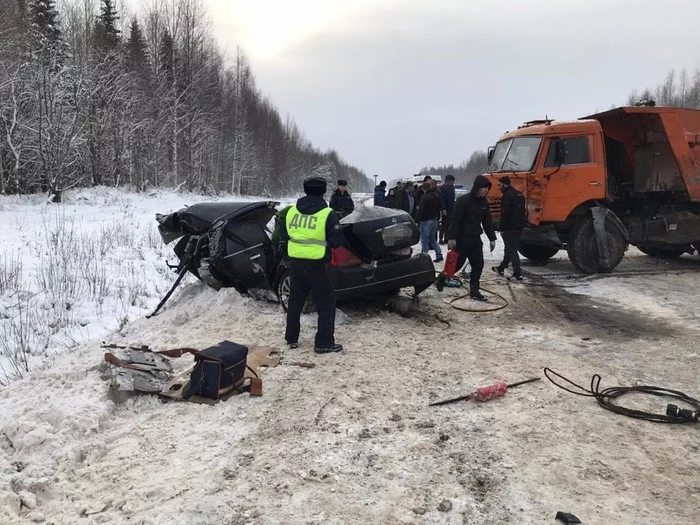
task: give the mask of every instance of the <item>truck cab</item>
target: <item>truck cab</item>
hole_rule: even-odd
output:
[[[647,253],[678,255],[695,250],[700,244],[700,148],[694,147],[700,143],[700,111],[674,108],[624,107],[569,122],[546,120],[530,121],[503,135],[489,151],[487,175],[493,184],[489,202],[495,221],[500,217],[500,193],[497,188],[498,179],[507,174],[513,186],[525,196],[529,223],[521,238],[520,251],[525,257],[541,261],[553,257],[561,248],[566,248],[571,261],[581,272],[592,273],[612,271],[622,258],[629,244],[634,244]]]

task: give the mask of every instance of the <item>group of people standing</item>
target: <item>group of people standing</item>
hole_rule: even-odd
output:
[[[468,259],[471,267],[470,278],[470,298],[482,301],[486,300],[480,290],[480,279],[484,268],[483,247],[481,236],[484,232],[489,240],[490,252],[494,251],[496,244],[496,236],[489,206],[486,198],[491,188],[491,183],[485,176],[479,175],[475,179],[470,192],[456,200],[446,237],[449,250],[457,250],[457,268],[461,268]],[[499,188],[502,194],[501,204],[502,210],[499,229],[505,244],[504,258],[499,265],[491,269],[503,276],[506,268],[512,263],[514,280],[522,280],[521,266],[518,251],[518,243],[526,223],[526,209],[523,195],[512,187],[510,179],[505,176],[499,179]]]
[[[386,182],[382,181],[375,189],[374,196],[374,205],[405,210],[420,225],[421,235],[422,251],[426,253],[431,249],[436,251],[436,262],[443,261],[439,244],[444,244],[448,225],[455,202],[455,178],[452,174],[446,176],[445,183],[440,186],[430,175],[426,175],[421,185],[410,182],[399,183],[387,193],[386,188]],[[429,241],[434,238],[434,242]]]
[[[492,187],[486,176],[477,176],[469,193],[457,199],[455,192],[455,176],[447,175],[441,186],[427,174],[421,186],[415,187],[412,182],[400,183],[386,195],[386,184],[383,180],[375,189],[374,200],[375,205],[402,209],[410,213],[419,226],[422,252],[426,254],[435,250],[435,262],[444,261],[441,245],[447,244],[448,250],[456,250],[458,254],[457,267],[461,268],[468,259],[471,268],[470,277],[470,297],[477,300],[486,300],[480,290],[480,280],[484,266],[482,234],[486,233],[492,253],[496,245],[496,236],[489,206],[486,197]],[[505,245],[504,258],[498,266],[492,267],[493,271],[503,276],[506,268],[512,263],[514,280],[523,280],[518,252],[518,243],[526,222],[525,202],[522,194],[513,188],[509,177],[500,177],[499,188],[502,194],[500,232]]]
[[[313,294],[318,313],[318,325],[314,348],[315,352],[322,354],[342,351],[343,346],[335,342],[335,303],[325,267],[331,259],[331,251],[344,243],[339,219],[355,209],[345,181],[339,180],[328,207],[323,197],[326,191],[326,181],[319,177],[310,177],[304,181],[305,196],[288,208],[282,219],[279,234],[280,245],[289,262],[291,273],[291,282],[285,338],[289,348],[297,348],[300,331],[300,317],[307,295]],[[449,174],[441,187],[428,175],[418,189],[411,182],[396,186],[393,196],[393,202],[386,197],[386,184],[383,180],[375,189],[375,206],[389,206],[405,210],[419,223],[422,252],[427,254],[431,249],[436,251],[436,263],[443,260],[440,244],[447,243],[448,250],[457,250],[457,268],[461,268],[468,259],[471,266],[470,281],[470,298],[483,301],[487,299],[480,293],[480,279],[484,266],[482,234],[486,232],[492,253],[496,244],[496,236],[489,206],[486,197],[492,185],[485,176],[477,176],[470,192],[457,199],[455,193],[455,177]],[[522,279],[518,248],[518,242],[526,223],[525,203],[522,194],[513,188],[508,177],[500,177],[498,186],[502,193],[500,231],[505,244],[504,260],[492,269],[502,276],[509,264],[513,264],[513,279]]]

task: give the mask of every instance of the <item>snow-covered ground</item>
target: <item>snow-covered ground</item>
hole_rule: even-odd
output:
[[[631,249],[617,272],[608,276],[578,277],[562,253],[546,266],[526,265],[527,283],[509,285],[490,271],[502,253],[487,254],[483,286],[509,299],[508,308],[488,314],[460,312],[447,304],[464,290],[425,291],[418,307],[406,318],[389,312],[382,303],[363,301],[342,306],[351,321],[337,328],[337,339],[347,347],[342,354],[319,356],[312,352],[314,316],[305,316],[299,351],[283,350],[282,364],[265,372],[263,397],[236,396],[215,406],[162,402],[149,395],[118,399],[109,393],[100,341],[150,345],[155,349],[208,346],[224,339],[279,348],[283,344],[284,317],[278,304],[242,297],[233,290],[215,291],[189,278],[157,317],[144,319],[174,280],[164,263],[172,248],[161,245],[153,215],[209,198],[167,193],[140,197],[109,190],[70,193],[67,204],[48,207],[37,199],[0,198],[0,217],[6,233],[0,261],[21,261],[21,285],[4,298],[0,322],[21,325],[32,320],[15,319],[16,300],[35,301],[37,313],[55,321],[43,336],[52,366],[38,366],[0,391],[0,523],[115,524],[416,524],[554,523],[556,511],[574,512],[584,523],[670,524],[695,522],[700,511],[698,425],[666,426],[625,418],[602,410],[593,400],[569,395],[545,381],[512,390],[506,397],[488,403],[427,407],[430,401],[467,393],[477,385],[537,377],[546,365],[586,385],[594,372],[603,375],[603,386],[629,385],[638,380],[700,395],[697,379],[700,257],[658,262]],[[94,257],[108,272],[104,291],[93,292],[94,273],[81,273]],[[43,287],[44,258],[66,282]],[[292,366],[292,361],[315,363],[314,369]]]
[[[63,205],[48,205],[44,196],[24,196],[0,197],[0,219],[3,241],[0,251],[0,383],[25,373],[27,368],[35,368],[50,364],[55,355],[124,326],[152,310],[173,283],[175,276],[166,264],[166,259],[174,261],[171,247],[165,246],[157,230],[155,213],[168,213],[194,203],[218,198],[171,191],[161,191],[138,195],[111,188],[96,188],[66,192]]]

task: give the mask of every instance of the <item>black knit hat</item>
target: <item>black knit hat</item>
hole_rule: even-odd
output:
[[[305,179],[303,185],[304,191],[307,195],[318,196],[322,196],[326,193],[327,187],[326,180],[320,177],[310,177]]]
[[[347,186],[347,181],[343,180],[338,180],[337,183],[338,186]]]
[[[512,185],[511,184],[511,182],[508,176],[503,176],[498,179],[498,182],[508,186]]]

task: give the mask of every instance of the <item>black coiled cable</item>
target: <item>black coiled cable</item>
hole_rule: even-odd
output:
[[[643,385],[637,385],[629,387],[611,387],[600,390],[601,377],[598,373],[592,376],[590,391],[548,368],[544,368],[544,374],[554,385],[566,391],[576,395],[595,398],[600,406],[609,411],[629,417],[660,423],[675,424],[697,423],[700,412],[700,400],[695,399],[680,391],[653,386]],[[693,406],[695,410],[680,409],[672,403],[668,405],[666,414],[653,413],[624,407],[617,404],[613,401],[627,393],[637,393],[653,395],[673,399]],[[551,376],[554,376],[578,389],[579,391],[572,390],[554,380]]]

